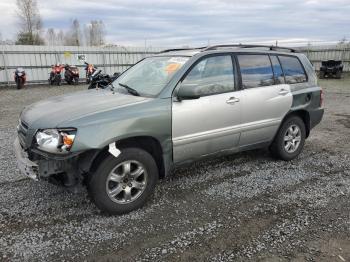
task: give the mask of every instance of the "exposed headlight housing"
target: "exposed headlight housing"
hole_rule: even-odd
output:
[[[74,142],[76,131],[75,129],[45,129],[43,130],[39,130],[36,134],[35,136],[36,142],[38,149],[48,152],[53,153],[65,153],[69,152]]]

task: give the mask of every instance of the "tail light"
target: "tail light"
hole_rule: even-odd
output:
[[[324,103],[324,92],[322,88],[321,87],[320,96],[320,107],[323,107]]]

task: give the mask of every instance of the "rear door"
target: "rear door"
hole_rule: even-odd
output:
[[[241,120],[241,92],[235,90],[236,75],[231,54],[218,55],[220,54],[203,58],[196,63],[185,77],[182,82],[196,86],[200,86],[202,96],[198,99],[174,101],[172,105],[172,124],[173,152],[174,162],[181,162],[194,159],[224,150],[232,149],[238,146],[240,132],[239,127]]]
[[[282,120],[290,109],[292,104],[292,96],[289,85],[284,83],[284,78],[282,70],[277,57],[271,55],[271,61],[268,54],[238,54],[237,59],[240,67],[242,86],[242,132],[240,142],[240,147],[243,147],[270,141],[272,140]]]

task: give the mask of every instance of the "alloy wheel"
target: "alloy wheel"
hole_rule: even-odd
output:
[[[285,151],[289,153],[293,153],[298,149],[301,142],[301,131],[299,127],[297,125],[293,124],[286,130],[284,137],[284,147]]]
[[[129,160],[121,163],[116,166],[109,174],[106,181],[106,191],[110,199],[114,202],[121,204],[127,204],[132,202],[136,200],[144,191],[146,187],[148,174],[144,166],[140,162],[133,160]]]

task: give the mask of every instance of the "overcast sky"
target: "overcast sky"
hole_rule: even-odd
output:
[[[67,29],[72,19],[77,18],[82,24],[94,19],[101,19],[105,22],[108,43],[123,45],[143,46],[147,38],[147,45],[158,46],[178,46],[187,45],[194,46],[217,43],[233,43],[262,42],[271,43],[278,39],[280,43],[287,42],[328,41],[335,41],[345,37],[350,38],[350,0],[211,0],[171,0],[167,1],[155,0],[63,0],[57,1],[39,0],[39,6],[44,28]],[[0,31],[3,38],[14,38],[17,29],[15,0],[0,0]]]

